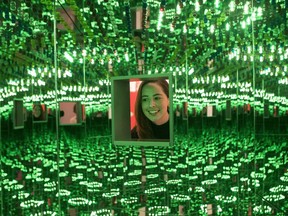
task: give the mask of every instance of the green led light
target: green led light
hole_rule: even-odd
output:
[[[56,196],[57,198],[60,194],[60,197],[69,197],[71,193],[71,192],[65,189],[60,189],[59,193],[56,194]]]
[[[154,216],[166,215],[170,213],[170,208],[167,206],[152,206],[154,207],[150,207],[148,208],[149,214],[149,215]]]
[[[43,202],[45,201],[30,200],[26,200],[28,201],[24,201],[20,203],[20,205],[21,207],[26,209],[27,208],[32,208],[30,207],[37,208],[45,203]]]
[[[229,196],[217,195],[216,194],[215,199],[221,201],[225,203],[232,203],[237,201],[237,200],[236,196]]]
[[[166,192],[166,188],[160,187],[156,187],[154,188],[146,189],[145,192],[145,194],[154,194],[159,193]]]
[[[171,194],[171,199],[177,201],[183,202],[184,201],[188,201],[192,199],[187,195],[177,194],[173,194],[172,196]]]
[[[71,198],[68,200],[68,204],[72,205],[73,206],[83,206],[88,205],[89,201],[88,199],[80,197],[75,197],[77,198]]]
[[[140,198],[134,197],[130,197],[128,198],[121,198],[120,202],[124,204],[130,204],[137,203],[139,199]]]

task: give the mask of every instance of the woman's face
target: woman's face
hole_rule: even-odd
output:
[[[33,109],[33,116],[36,118],[40,117],[41,113],[41,111],[42,111],[40,106],[34,106]]]
[[[160,125],[166,123],[169,119],[168,106],[169,108],[169,99],[166,95],[162,89],[163,88],[156,83],[148,83],[143,87],[142,92],[142,110],[145,116],[156,125]]]

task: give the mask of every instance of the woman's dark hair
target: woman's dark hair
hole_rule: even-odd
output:
[[[135,108],[135,115],[137,126],[136,128],[137,130],[138,137],[141,139],[154,138],[154,135],[152,129],[152,125],[151,127],[152,122],[147,118],[143,112],[142,107],[142,93],[143,87],[149,83],[155,83],[159,85],[168,98],[169,98],[169,85],[165,78],[159,78],[157,79],[151,79],[142,81],[139,87],[136,99]]]

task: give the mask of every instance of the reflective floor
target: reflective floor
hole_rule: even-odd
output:
[[[49,134],[20,141],[10,141],[5,143],[6,147],[2,152],[2,208],[4,215],[283,215],[287,215],[288,204],[287,139],[279,137],[272,137],[258,138],[218,132],[213,134],[207,133],[195,137],[176,136],[174,146],[169,148],[153,147],[145,148],[112,146],[110,136],[97,137],[86,139],[76,139],[62,132],[58,147],[53,135]]]

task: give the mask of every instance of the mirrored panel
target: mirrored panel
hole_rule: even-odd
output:
[[[81,104],[81,102],[77,102],[61,101],[63,102],[59,102],[60,118],[60,126],[66,125],[81,125],[84,121],[84,117],[83,108],[84,108]]]
[[[173,113],[173,105],[172,90],[172,76],[168,74],[159,74],[155,75],[144,75],[125,77],[112,77],[112,138],[115,145],[142,145],[146,146],[155,145],[167,146],[173,144],[173,116],[168,113]]]
[[[0,93],[1,190],[0,215],[203,215],[287,215],[287,117],[287,1],[119,1],[113,0],[105,1],[71,0],[67,1],[1,0],[0,7]],[[173,74],[173,110],[169,111],[169,117],[173,112],[173,144],[165,147],[121,145],[114,145],[112,141],[112,107],[111,77],[130,76],[142,74],[151,76],[165,73]],[[75,126],[60,126],[60,102],[81,103],[83,113],[85,105],[86,118],[82,118],[82,124]],[[13,129],[13,99],[23,99],[24,119],[24,128]],[[33,121],[33,104],[45,104],[48,115],[47,121]],[[130,110],[126,114],[129,136],[134,124]]]
[[[34,103],[32,106],[32,113],[33,123],[44,123],[48,121],[48,107],[44,104]]]
[[[23,99],[14,99],[13,102],[13,116],[12,114],[13,128],[16,129],[23,129],[24,127],[24,104]]]

